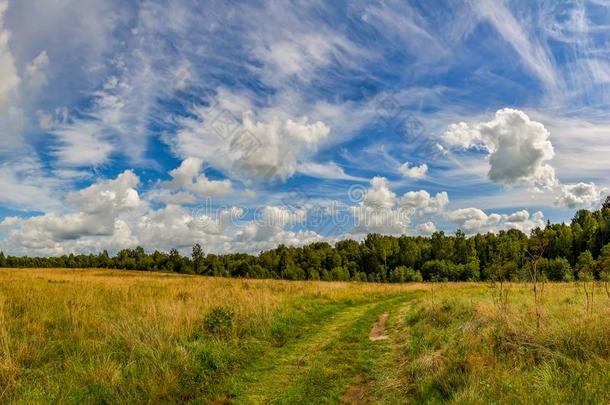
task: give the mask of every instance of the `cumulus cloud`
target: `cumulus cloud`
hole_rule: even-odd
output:
[[[102,215],[110,218],[113,214],[136,209],[141,207],[142,202],[136,189],[140,182],[139,177],[132,171],[129,170],[122,173],[114,180],[103,180],[77,192],[71,193],[67,196],[67,202],[75,205],[79,211],[87,214],[98,215]]]
[[[153,193],[149,196],[153,199],[157,199],[167,205],[188,205],[197,203],[198,198],[194,195],[192,193],[181,191],[174,193],[169,192],[157,191],[157,193]]]
[[[72,250],[77,251],[81,250],[88,240],[89,246],[98,248],[129,247],[136,241],[127,222],[130,215],[146,208],[146,204],[142,202],[136,189],[140,180],[132,171],[125,171],[115,179],[101,181],[77,192],[70,193],[65,200],[74,207],[74,212],[63,214],[53,212],[25,219],[13,218],[5,219],[0,226],[5,231],[6,239],[1,243],[11,250],[27,254],[54,255],[65,253]]]
[[[501,229],[518,229],[528,234],[534,228],[544,226],[543,213],[539,211],[531,215],[527,210],[519,211],[509,215],[504,215],[493,213],[488,215],[481,209],[471,207],[454,210],[450,212],[446,215],[447,219],[457,225],[466,232],[471,234],[491,231],[495,232]]]
[[[171,189],[185,190],[193,193],[201,197],[207,197],[227,195],[232,192],[232,182],[228,180],[213,181],[208,179],[203,173],[203,162],[201,159],[189,157],[183,161],[179,167],[169,172],[173,180],[164,183],[164,187]]]
[[[411,191],[406,193],[401,197],[399,202],[400,206],[414,211],[418,211],[425,214],[436,214],[441,213],[449,202],[449,198],[447,192],[439,192],[433,198],[426,190],[421,190],[419,191]]]
[[[387,179],[380,177],[374,177],[370,182],[370,187],[365,192],[362,200],[357,206],[349,207],[348,211],[353,215],[356,225],[351,231],[352,234],[378,233],[387,234],[401,234],[405,232],[410,222],[410,216],[408,212],[397,208],[397,199],[395,194],[390,188]]]
[[[556,201],[557,204],[571,208],[580,207],[592,208],[601,203],[603,196],[607,191],[605,188],[596,186],[594,183],[581,183],[575,184],[567,184],[561,186],[560,193]]]
[[[555,155],[553,147],[549,138],[550,134],[543,124],[532,120],[523,111],[507,108],[496,111],[495,117],[491,121],[468,124],[464,122],[449,125],[443,136],[445,143],[451,146],[467,149],[472,148],[479,148],[487,151],[490,165],[489,177],[492,181],[505,184],[527,183],[544,187],[552,187],[558,183],[552,166],[548,163]]]
[[[290,210],[284,207],[266,206],[256,211],[254,220],[243,220],[246,213],[245,208],[235,207],[220,209],[207,208],[192,211],[176,205],[169,205],[161,209],[150,211],[136,221],[133,227],[140,244],[150,249],[169,249],[174,247],[187,252],[194,243],[200,243],[205,246],[207,251],[216,253],[237,252],[255,253],[275,247],[280,244],[291,245],[301,245],[324,239],[313,231],[302,231],[294,232],[289,228],[304,221],[307,213],[303,210]]]
[[[507,228],[512,229],[516,229],[520,230],[525,233],[529,233],[532,230],[536,228],[542,228],[545,226],[544,215],[541,211],[537,211],[532,214],[530,214],[527,210],[523,210],[516,213],[514,213],[508,216],[503,216],[503,220]]]
[[[400,173],[404,176],[408,178],[421,179],[425,177],[428,171],[428,167],[425,163],[419,166],[411,166],[409,162],[407,162],[402,165],[399,168]]]
[[[432,222],[424,222],[426,223],[419,224],[417,228],[420,233],[424,235],[430,235],[437,231],[436,225]]]
[[[484,229],[492,227],[499,224],[501,220],[501,216],[497,214],[488,215],[483,211],[477,208],[462,208],[448,213],[447,217],[450,221],[455,223],[465,230],[473,233],[481,231]]]
[[[212,107],[197,107],[193,112],[197,118],[186,118],[180,120],[182,128],[173,136],[165,136],[166,140],[179,157],[198,157],[231,177],[246,181],[255,180],[284,180],[292,176],[297,170],[300,162],[305,161],[317,151],[322,142],[326,140],[330,133],[330,128],[321,121],[311,121],[305,116],[297,118],[273,116],[264,121],[258,120],[251,110],[241,110],[250,107],[227,95],[221,103]]]
[[[222,228],[217,219],[210,213],[195,213],[180,206],[174,205],[169,205],[161,209],[149,212],[140,219],[135,226],[137,233],[140,237],[140,243],[150,248],[161,249],[166,249],[168,245],[178,249],[190,247],[196,242],[208,242],[211,236],[217,237],[219,241],[225,238],[221,235]]]
[[[396,196],[394,192],[390,190],[388,180],[382,177],[374,177],[370,182],[370,187],[367,191],[361,204],[366,207],[384,209],[389,209],[394,207],[396,203]]]
[[[291,210],[284,207],[266,206],[256,212],[256,216],[255,220],[247,224],[244,230],[240,235],[240,239],[256,241],[260,242],[272,239],[283,232],[287,227],[291,227],[297,224],[303,223],[307,217],[307,211],[304,209]]]
[[[371,232],[396,235],[405,233],[411,223],[411,219],[414,215],[423,216],[435,215],[443,212],[450,199],[445,191],[432,196],[425,190],[407,192],[399,198],[390,188],[388,181],[382,177],[375,177],[370,181],[370,185],[364,194],[361,202],[356,206],[351,207],[347,210],[354,216],[356,226],[349,232],[356,234],[371,233]]]
[[[324,239],[313,231],[292,231],[293,227],[304,222],[308,216],[306,210],[272,206],[267,206],[255,211],[254,219],[244,220],[245,208],[217,208],[206,206],[196,210],[190,210],[170,202],[165,207],[155,210],[142,200],[137,189],[140,183],[139,177],[131,171],[125,171],[114,179],[101,180],[82,190],[68,194],[66,198],[66,206],[71,208],[70,212],[53,212],[27,218],[7,217],[0,224],[0,230],[5,237],[0,243],[0,250],[13,254],[42,255],[59,255],[74,252],[81,253],[98,252],[105,249],[115,252],[120,249],[141,245],[150,250],[180,248],[185,254],[194,243],[203,243],[210,252],[245,252],[256,253],[261,250],[273,248],[282,243],[288,245],[300,245]],[[189,171],[184,169],[182,180],[194,179],[185,174]],[[179,199],[175,193],[174,198]]]

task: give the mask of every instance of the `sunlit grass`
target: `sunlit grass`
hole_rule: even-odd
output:
[[[416,287],[369,284],[246,280],[100,270],[8,269],[0,271],[0,402],[18,399],[26,402],[55,401],[79,402],[86,398],[93,402],[154,401],[209,399],[221,392],[223,379],[269,345],[280,344],[296,329],[318,314],[331,313],[334,306],[343,301],[371,300],[378,294],[411,289]],[[229,337],[207,336],[202,327],[205,316],[215,307],[227,307],[234,315]]]
[[[610,402],[610,301],[601,285],[596,290],[591,311],[587,309],[583,287],[576,283],[546,284],[541,297],[541,323],[538,329],[532,289],[528,284],[509,284],[506,302],[498,300],[498,289],[482,283],[450,283],[398,285],[227,279],[154,273],[96,270],[0,270],[0,403],[118,403],[209,402],[215,400],[242,403],[273,398],[285,403],[309,401],[338,402],[349,386],[360,382],[367,387],[367,398],[381,403],[604,403]],[[370,342],[367,337],[373,323],[382,312],[390,312],[386,341]]]
[[[610,301],[600,289],[593,312],[587,312],[584,292],[578,284],[548,284],[542,295],[542,325],[537,327],[531,286],[521,284],[509,287],[508,302],[503,306],[492,299],[497,290],[484,285],[456,286],[436,286],[435,300],[430,292],[426,299],[416,301],[410,308],[401,325],[400,333],[407,337],[401,348],[401,357],[406,372],[394,381],[402,390],[403,395],[415,402],[486,403],[608,403],[610,396]]]

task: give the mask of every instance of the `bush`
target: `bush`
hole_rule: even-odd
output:
[[[349,273],[346,268],[340,267],[336,267],[331,270],[331,277],[333,281],[349,281]]]
[[[399,266],[392,271],[391,276],[391,281],[395,283],[414,282],[420,282],[423,280],[420,272],[412,269],[405,266]]]
[[[540,270],[549,280],[554,281],[569,281],[573,280],[573,273],[570,265],[567,259],[563,258],[559,258],[555,259],[541,259],[539,263]]]
[[[234,314],[231,309],[224,307],[215,307],[204,317],[203,326],[204,330],[207,334],[223,338],[227,338],[231,336],[234,326]]]
[[[425,262],[422,269],[423,278],[427,280],[452,281],[473,281],[479,279],[479,265],[478,261],[471,261],[466,264],[456,264],[446,260],[433,260]]]

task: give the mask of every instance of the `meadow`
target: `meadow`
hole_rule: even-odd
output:
[[[523,403],[608,403],[610,399],[610,300],[601,284],[595,286],[592,299],[586,300],[582,283],[549,283],[539,286],[539,301],[536,307],[531,284],[519,283],[429,283],[393,284],[235,279],[112,270],[4,269],[0,271],[0,403],[276,403],[280,404],[309,403],[452,403],[456,404]]]

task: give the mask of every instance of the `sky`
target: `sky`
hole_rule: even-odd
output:
[[[24,0],[0,0],[0,250],[13,255],[48,256],[134,248],[187,251],[197,242],[209,253],[258,252],[281,244],[296,245],[349,238],[360,240],[368,233],[420,235],[461,230],[469,235],[515,228],[526,232],[549,221],[568,223],[577,209],[596,209],[610,188],[610,2],[606,0],[572,1],[364,1]]]

